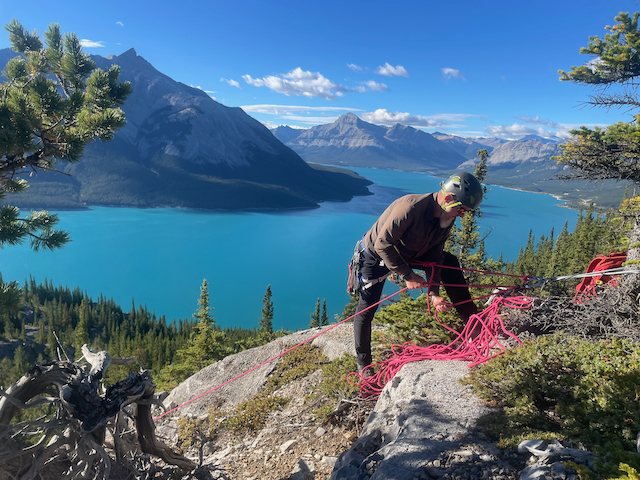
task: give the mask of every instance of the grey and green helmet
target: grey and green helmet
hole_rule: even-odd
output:
[[[476,210],[482,201],[483,193],[483,189],[480,183],[472,174],[465,172],[457,172],[447,179],[442,185],[445,190],[450,193],[465,207],[470,210]]]

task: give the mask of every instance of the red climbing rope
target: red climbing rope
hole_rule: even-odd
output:
[[[436,312],[435,317],[442,326],[457,336],[449,345],[433,345],[426,347],[419,347],[411,343],[392,347],[393,356],[387,360],[371,366],[374,370],[379,367],[377,373],[366,377],[357,373],[350,373],[347,379],[351,385],[359,383],[361,395],[365,397],[377,397],[382,391],[385,386],[405,364],[416,361],[427,360],[453,360],[470,361],[469,368],[482,363],[504,352],[506,348],[500,341],[500,336],[506,336],[512,338],[521,344],[520,340],[512,333],[506,329],[499,312],[503,306],[518,309],[528,309],[533,299],[526,297],[511,297],[495,296],[490,304],[484,311],[471,316],[463,330],[459,333],[441,322]],[[352,380],[355,375],[356,380]]]
[[[591,261],[586,271],[587,274],[592,273],[601,273],[601,274],[583,278],[583,279],[576,287],[576,294],[574,298],[574,303],[580,304],[592,298],[597,296],[597,288],[605,285],[618,286],[619,275],[608,274],[608,270],[619,268],[626,260],[627,256],[627,252],[617,252],[606,255],[598,255],[595,259]]]

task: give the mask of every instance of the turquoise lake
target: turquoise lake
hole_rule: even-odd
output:
[[[168,319],[189,319],[196,310],[203,277],[209,281],[210,299],[216,322],[221,327],[241,326],[247,328],[257,328],[266,286],[271,285],[274,307],[274,328],[307,329],[317,298],[326,299],[329,318],[341,312],[348,300],[345,290],[347,267],[355,243],[393,199],[408,193],[425,193],[438,190],[440,179],[414,173],[356,168],[356,172],[376,183],[369,188],[375,195],[357,198],[347,203],[327,202],[312,210],[260,213],[232,213],[176,209],[143,209],[96,207],[86,211],[59,211],[60,227],[70,232],[73,241],[59,251],[34,253],[25,245],[0,249],[0,271],[5,281],[17,280],[21,285],[30,274],[40,283],[46,278],[56,285],[78,286],[95,299],[101,294],[116,301],[128,312],[134,302]],[[481,229],[486,238],[486,251],[496,259],[502,251],[504,259],[515,260],[531,229],[536,238],[549,234],[553,226],[557,235],[566,222],[573,228],[578,212],[564,208],[551,196],[492,187],[482,207]]]

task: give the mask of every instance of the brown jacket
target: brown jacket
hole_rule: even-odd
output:
[[[441,266],[444,258],[443,251],[445,242],[449,235],[452,225],[446,228],[441,228],[439,218],[434,218],[434,213],[437,207],[436,193],[422,195],[414,194],[404,196],[396,200],[386,209],[373,226],[363,237],[363,246],[371,254],[381,259],[389,270],[400,275],[409,275],[412,271],[411,264],[413,260],[433,261]],[[436,268],[433,277],[435,284],[440,282],[440,268]]]

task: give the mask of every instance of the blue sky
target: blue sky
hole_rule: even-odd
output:
[[[64,32],[76,32],[89,54],[118,55],[132,48],[160,71],[185,84],[198,87],[226,106],[239,107],[268,126],[285,125],[304,128],[331,122],[344,113],[353,112],[366,121],[382,125],[405,124],[431,132],[436,131],[469,137],[498,137],[512,139],[528,134],[567,136],[567,130],[582,125],[604,125],[632,119],[627,111],[588,108],[582,105],[593,89],[558,81],[558,69],[568,70],[591,59],[578,51],[595,34],[602,38],[618,13],[640,10],[637,1],[567,0],[525,2],[433,1],[326,0],[322,2],[237,0],[203,2],[188,0],[176,1],[40,2],[0,0],[3,24],[16,17],[28,30],[44,31],[51,22],[59,23]],[[0,35],[0,48],[10,47],[6,33]]]

